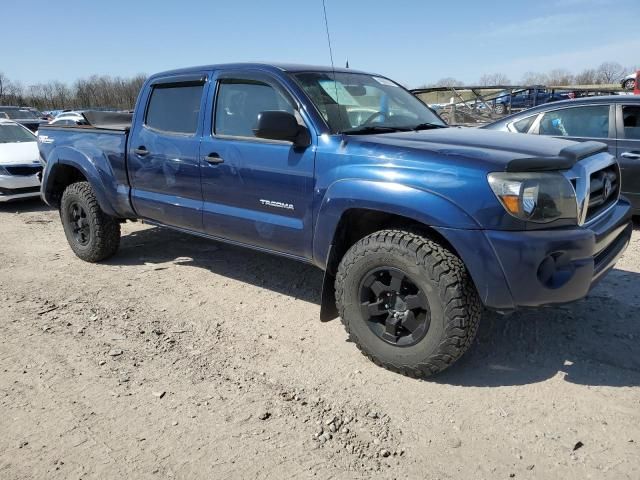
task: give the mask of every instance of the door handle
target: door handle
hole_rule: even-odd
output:
[[[638,160],[640,160],[640,153],[632,152],[623,152],[620,156],[624,158]]]
[[[215,153],[210,153],[206,158],[205,156],[205,161],[210,164],[216,165],[219,164],[224,163],[224,159],[219,156],[219,154]]]
[[[149,151],[144,146],[140,146],[140,147],[134,149],[134,153],[137,155],[141,156],[145,156],[149,154]]]

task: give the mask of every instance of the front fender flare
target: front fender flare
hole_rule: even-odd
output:
[[[323,322],[337,317],[338,313],[335,303],[334,278],[335,272],[330,270],[330,266],[337,261],[333,240],[341,218],[349,209],[367,209],[406,217],[433,228],[446,227],[475,230],[480,228],[477,222],[451,201],[435,193],[399,184],[377,181],[344,179],[333,183],[327,190],[318,211],[317,220],[314,231],[313,252],[314,262],[325,271],[323,282],[320,317]]]
[[[458,206],[450,200],[433,192],[394,183],[367,180],[345,179],[333,183],[327,190],[319,207],[314,231],[313,252],[314,261],[320,268],[326,268],[328,264],[329,250],[339,223],[344,213],[351,209],[366,209],[406,217],[430,227],[443,227],[465,229],[480,229],[479,224]]]

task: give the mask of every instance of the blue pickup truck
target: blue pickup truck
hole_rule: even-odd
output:
[[[493,100],[495,112],[498,114],[505,114],[513,111],[525,109],[552,102],[563,100],[567,100],[575,97],[574,92],[561,90],[549,89],[545,87],[532,87],[526,89],[509,91],[511,90],[506,90],[499,93],[497,97]]]
[[[364,354],[383,367],[412,376],[427,376],[443,370],[469,349],[485,308],[501,312],[579,300],[609,271],[628,245],[632,229],[629,203],[620,196],[620,170],[605,145],[470,129],[449,128],[433,111],[395,82],[383,76],[350,70],[295,65],[231,64],[196,67],[160,73],[149,78],[140,93],[133,116],[85,112],[89,125],[73,127],[43,126],[39,132],[39,146],[43,162],[42,197],[59,210],[66,237],[77,257],[95,263],[117,253],[121,222],[138,220],[315,264],[325,272],[320,316],[323,320],[340,316],[351,338]]]

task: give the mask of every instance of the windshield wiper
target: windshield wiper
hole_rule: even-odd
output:
[[[441,128],[447,128],[447,125],[443,125],[434,123],[421,123],[411,128],[411,130],[417,131],[434,129]]]
[[[402,132],[410,131],[412,128],[402,127],[397,127],[374,125],[365,126],[344,130],[339,133],[346,134],[351,134],[356,135],[363,134],[390,133],[404,131]]]

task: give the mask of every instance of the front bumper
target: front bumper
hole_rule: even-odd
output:
[[[499,310],[509,310],[521,307],[536,307],[544,305],[567,303],[583,298],[614,265],[628,245],[632,233],[631,208],[627,200],[621,198],[615,207],[588,226],[547,230],[523,231],[504,231],[486,230],[468,231],[442,229],[441,233],[453,244],[467,266],[479,293],[486,307]]]
[[[23,198],[38,197],[40,196],[40,181],[37,175],[22,176],[18,175],[0,175],[0,203]]]

